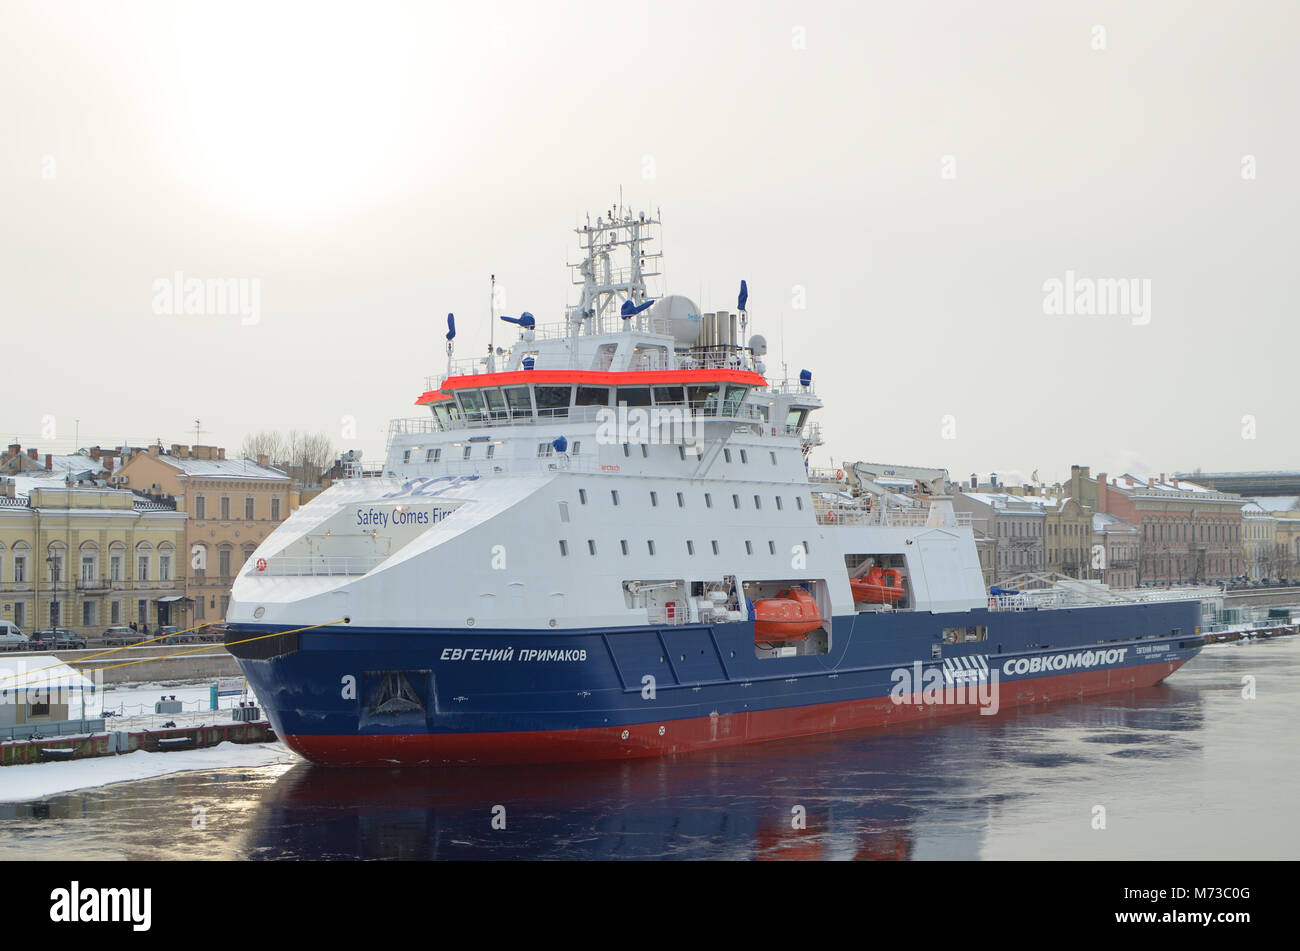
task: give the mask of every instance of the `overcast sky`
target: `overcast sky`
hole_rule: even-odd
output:
[[[1065,478],[1072,462],[1112,471],[1300,467],[1296,278],[1300,247],[1300,74],[1296,4],[629,2],[606,4],[5,3],[0,6],[0,343],[5,373],[0,434],[46,450],[153,440],[192,444],[198,418],[204,442],[234,447],[261,428],[320,430],[378,462],[390,417],[414,416],[425,376],[444,370],[444,314],[458,314],[458,357],[480,353],[488,338],[488,274],[504,283],[507,313],[530,309],[542,323],[562,319],[579,218],[604,212],[622,189],[629,206],[663,211],[666,287],[711,310],[734,307],[739,279],[748,279],[754,328],[770,340],[769,375],[811,369],[824,399],[822,463],[845,458]],[[157,313],[156,281],[184,277],[257,281],[259,317]],[[1150,295],[1121,314],[1050,314],[1046,286],[1075,280],[1132,279]]]

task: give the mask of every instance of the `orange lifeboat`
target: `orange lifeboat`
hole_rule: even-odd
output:
[[[802,640],[810,633],[820,627],[822,623],[815,602],[809,593],[800,587],[780,591],[775,598],[764,599],[753,602],[755,640],[759,642],[781,642]]]
[[[883,569],[877,566],[872,568],[865,577],[849,580],[854,602],[894,604],[901,600],[904,595],[901,572],[895,569]]]

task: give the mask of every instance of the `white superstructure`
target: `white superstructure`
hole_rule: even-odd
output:
[[[583,288],[578,302],[557,325],[539,325],[530,314],[503,315],[517,339],[481,358],[456,360],[449,329],[446,373],[430,380],[418,403],[428,415],[392,422],[383,477],[339,482],[297,511],[261,545],[236,578],[228,620],[247,623],[308,625],[344,618],[367,627],[427,629],[578,629],[745,619],[755,602],[803,584],[816,601],[825,633],[786,651],[825,652],[836,619],[863,611],[957,611],[984,606],[987,600],[971,531],[944,500],[892,504],[889,498],[854,497],[840,482],[809,477],[807,454],[822,439],[808,416],[822,405],[809,376],[773,385],[765,379],[763,338],[747,335],[746,289],[737,309],[703,313],[686,297],[647,297],[656,218],[620,210],[577,229],[584,260],[574,266]],[[906,598],[892,604],[855,603],[849,582],[872,566],[895,568],[905,581]]]

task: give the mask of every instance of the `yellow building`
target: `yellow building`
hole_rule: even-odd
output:
[[[106,627],[147,621],[152,627],[175,622],[175,607],[184,592],[185,515],[163,501],[146,500],[125,489],[97,486],[77,486],[54,474],[38,477],[18,475],[0,480],[0,618],[11,621],[28,632],[61,626],[88,637],[98,637]]]
[[[1045,550],[1046,569],[1084,580],[1094,578],[1091,572],[1093,536],[1092,512],[1073,498],[1047,496],[1041,499],[1046,511],[1044,546]]]
[[[113,478],[117,482],[136,490],[175,499],[176,507],[187,515],[185,549],[188,561],[186,594],[193,606],[186,626],[217,622],[224,618],[234,577],[261,541],[289,515],[293,484],[287,473],[269,466],[267,458],[228,460],[222,447],[173,445],[168,452],[156,444],[146,451],[132,453]]]

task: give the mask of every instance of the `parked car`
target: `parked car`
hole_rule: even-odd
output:
[[[210,625],[202,628],[197,632],[199,640],[206,642],[224,642],[224,630]]]
[[[31,636],[31,643],[34,649],[50,650],[57,649],[84,649],[88,646],[86,638],[62,627],[48,630],[35,632]]]
[[[7,651],[16,651],[31,650],[32,646],[28,637],[19,627],[11,622],[0,620],[0,649]]]
[[[175,625],[166,625],[158,629],[158,636],[165,636],[161,643],[170,645],[171,644],[193,643],[198,642],[200,638],[196,632],[192,631],[187,631],[183,633],[178,633],[182,629]]]
[[[138,643],[144,639],[143,635],[126,626],[113,626],[105,630],[102,636],[108,646],[127,646]]]

